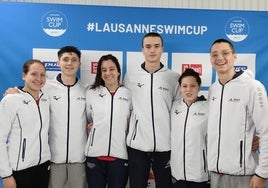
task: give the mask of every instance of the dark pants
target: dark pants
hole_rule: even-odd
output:
[[[106,184],[109,188],[125,188],[128,180],[128,164],[127,160],[119,159],[114,160],[116,161],[105,161],[99,160],[95,157],[87,157],[86,162],[86,172],[87,176],[88,188],[106,188]]]
[[[149,172],[150,172],[150,168],[152,168],[155,178],[155,182],[156,188],[171,188],[172,185],[171,180],[171,171],[169,162],[170,160],[170,151],[164,152],[145,152],[130,148],[128,146],[129,171],[130,188],[147,188]]]
[[[49,177],[50,169],[50,162],[48,161],[44,163],[37,166],[34,166],[23,170],[17,171],[13,171],[13,176],[16,182],[17,186],[17,188],[48,188]]]
[[[186,181],[178,180],[180,181],[176,181],[173,185],[172,188],[210,188],[210,184],[207,182],[196,182]]]

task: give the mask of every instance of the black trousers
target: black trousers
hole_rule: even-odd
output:
[[[127,160],[117,158],[115,161],[105,161],[99,160],[95,157],[87,157],[86,162],[87,163],[86,170],[88,186],[88,188],[104,188],[108,187],[109,188],[125,188],[128,180],[128,164]]]
[[[13,171],[13,176],[16,182],[17,186],[17,188],[48,188],[49,177],[50,169],[50,162],[48,161],[44,163],[36,166],[34,166],[23,170],[17,171]]]
[[[129,178],[130,188],[147,188],[150,169],[151,168],[152,168],[154,175],[156,188],[171,188],[172,185],[170,163],[169,165],[170,157],[170,151],[162,152],[145,152],[131,148],[128,147],[129,170]]]

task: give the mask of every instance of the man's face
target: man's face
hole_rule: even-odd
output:
[[[160,59],[163,52],[163,48],[161,38],[159,37],[145,37],[143,41],[143,46],[142,50],[143,54],[145,57],[145,61],[148,63],[160,63]]]
[[[225,42],[221,42],[219,43],[215,43],[211,48],[210,56],[210,60],[212,65],[218,73],[223,73],[233,70],[234,63],[236,59],[236,54],[234,53],[233,52],[229,44]]]
[[[77,54],[70,52],[65,52],[67,53],[63,53],[58,62],[58,66],[60,67],[62,74],[64,74],[70,76],[75,76],[79,68],[81,63],[80,64],[79,56],[78,58]]]

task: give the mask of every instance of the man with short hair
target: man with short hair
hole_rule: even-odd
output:
[[[265,188],[265,182],[268,177],[268,128],[267,124],[268,120],[268,111],[267,94],[263,84],[253,78],[252,73],[247,70],[236,72],[234,69],[234,64],[237,57],[233,44],[229,41],[225,39],[218,39],[211,44],[210,53],[210,60],[213,67],[216,71],[219,79],[209,88],[209,110],[210,108],[208,123],[208,168],[211,173],[211,188]],[[259,155],[256,151],[252,151],[252,141],[256,133],[260,139]]]
[[[145,62],[141,64],[138,70],[127,73],[124,82],[125,86],[131,89],[133,109],[130,121],[129,130],[127,137],[129,169],[130,188],[147,188],[149,172],[151,167],[153,171],[157,188],[171,188],[170,152],[171,147],[170,140],[170,113],[172,102],[177,97],[179,74],[166,68],[160,61],[161,56],[163,52],[163,38],[157,33],[148,33],[143,37],[142,44],[142,51],[145,58]]]

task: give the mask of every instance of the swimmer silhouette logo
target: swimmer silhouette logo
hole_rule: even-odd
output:
[[[233,17],[226,23],[225,30],[226,36],[231,40],[235,42],[240,42],[246,39],[249,33],[249,25],[247,21],[243,18],[239,17]]]
[[[67,18],[62,12],[54,10],[53,10],[45,13],[42,17],[41,24],[44,32],[48,35],[54,37],[58,37],[64,34],[66,31],[68,27],[68,22]]]

